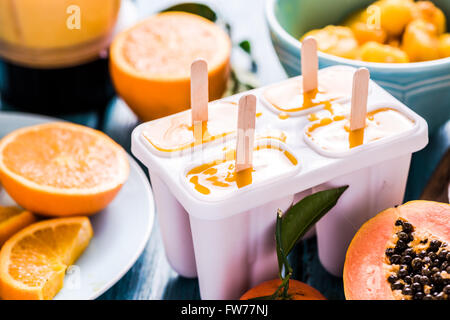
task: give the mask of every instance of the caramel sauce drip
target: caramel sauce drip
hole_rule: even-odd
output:
[[[211,193],[211,191],[208,187],[201,184],[198,178],[202,175],[207,176],[206,180],[216,187],[225,188],[232,187],[235,183],[238,188],[242,188],[253,183],[253,172],[255,172],[255,168],[249,168],[236,173],[235,167],[235,150],[230,150],[225,153],[225,159],[218,160],[197,166],[188,171],[186,175],[189,179],[189,182],[194,185],[195,190],[202,194],[207,195]],[[283,152],[286,157],[294,166],[298,164],[298,161],[295,156],[277,146],[267,145],[257,145],[254,150],[257,151],[263,149],[275,149]],[[228,165],[225,177],[221,179],[221,177],[217,175],[218,170],[215,166],[231,161],[233,162]]]
[[[191,183],[194,184],[195,189],[200,193],[205,194],[205,195],[210,194],[210,189],[201,185],[198,180],[200,178],[197,176],[192,176],[190,180]]]
[[[364,138],[364,128],[362,128],[360,129],[355,130],[351,131],[350,129],[349,134],[349,147],[350,149],[358,146],[363,144]]]
[[[287,136],[284,132],[280,132],[280,134],[279,135],[275,135],[271,134],[261,136],[256,139],[265,139],[278,140],[282,142],[286,142],[287,138]]]
[[[345,116],[341,115],[335,115],[335,112],[333,108],[333,106],[330,102],[330,104],[325,105],[323,109],[329,112],[333,119],[333,121],[339,121],[345,119]],[[318,117],[316,113],[312,113],[308,115],[308,119],[311,123],[312,122],[322,119]]]
[[[349,134],[349,148],[353,148],[362,145],[364,140],[364,132],[365,128],[360,129],[351,131],[348,125],[344,127]],[[320,127],[328,125],[334,121],[341,121],[348,118],[342,115],[332,117],[330,118],[323,118],[318,122],[313,124],[308,128],[307,135],[311,137],[311,132]],[[379,109],[369,112],[366,117],[368,120],[373,121],[374,119],[374,115],[378,113],[390,110],[395,110],[390,108],[379,108]],[[315,117],[318,119],[315,114],[310,114],[309,119]],[[333,116],[332,108],[327,109]]]
[[[164,136],[169,138],[173,131],[181,129],[184,129],[192,132],[193,138],[194,141],[190,143],[182,145],[180,147],[168,149],[166,148],[162,148],[156,145],[149,139],[147,139],[152,146],[159,151],[166,152],[174,152],[184,150],[189,148],[193,148],[194,146],[213,141],[225,137],[233,132],[228,132],[214,136],[209,133],[208,129],[208,125],[207,121],[202,121],[201,126],[202,127],[198,126],[183,124],[172,125],[167,131]]]
[[[244,187],[251,184],[252,182],[252,174],[254,170],[253,168],[247,168],[247,169],[239,171],[240,172],[235,172],[235,176],[237,187],[240,188]]]
[[[335,98],[321,99],[316,96],[319,94],[324,94],[327,92],[320,91],[317,89],[312,90],[307,92],[303,92],[303,104],[299,107],[288,109],[275,105],[275,107],[281,111],[286,112],[296,112],[301,111],[312,108],[317,106],[324,105],[324,108],[331,108],[332,102],[336,101],[339,98]]]

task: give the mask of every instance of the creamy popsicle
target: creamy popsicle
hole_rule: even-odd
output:
[[[380,108],[368,113],[366,119],[366,127],[360,130],[351,131],[349,125],[350,124],[348,116],[336,116],[333,118],[323,118],[307,127],[305,132],[308,139],[320,149],[331,152],[343,152],[360,145],[369,143],[390,136],[402,133],[410,129],[414,126],[414,122],[401,113],[391,108]]]
[[[325,118],[330,118],[336,121],[338,120],[342,120],[344,117],[350,113],[350,109],[348,105],[337,103],[331,103],[331,104],[324,106],[324,108],[316,112],[312,113],[309,114],[307,118],[310,122],[314,122]]]
[[[287,138],[287,135],[285,131],[272,128],[268,128],[266,129],[256,133],[256,139],[259,140],[264,139],[268,139],[277,140],[282,142],[286,142]]]
[[[284,82],[270,87],[262,94],[268,103],[281,112],[290,113],[304,111],[317,106],[329,106],[336,101],[349,98],[351,95],[354,70],[350,68],[342,67],[334,67],[336,68],[321,70],[318,74],[318,88],[307,92],[303,92],[302,77],[290,80]]]
[[[202,128],[199,128],[200,135],[195,132],[191,117],[191,112],[187,111],[171,116],[163,118],[150,122],[144,129],[142,133],[143,136],[156,150],[168,153],[188,149],[194,147],[195,145],[209,142],[220,139],[236,131],[237,113],[237,104],[230,102],[210,103],[208,121],[202,122]]]
[[[298,163],[297,158],[289,152],[276,144],[259,144],[254,148],[253,157],[253,164],[251,170],[244,170],[236,173],[235,166],[235,149],[229,150],[225,153],[223,158],[197,166],[189,170],[186,174],[186,178],[191,186],[199,193],[203,195],[216,196],[224,196],[243,187],[283,175],[293,169]]]

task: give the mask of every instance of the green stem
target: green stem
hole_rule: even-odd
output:
[[[282,216],[283,214],[281,210],[277,210],[276,231],[276,235],[277,255],[279,262],[279,276],[282,281],[282,283],[275,292],[274,295],[275,297],[279,297],[283,299],[288,299],[289,295],[288,294],[289,285],[289,281],[293,271],[290,265],[284,250],[282,243]],[[284,275],[283,272],[283,266],[284,268]]]

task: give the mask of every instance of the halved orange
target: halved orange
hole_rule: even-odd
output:
[[[84,215],[93,214],[106,207],[113,199],[129,175],[129,166],[126,153],[122,148],[106,135],[96,130],[82,126],[64,122],[55,122],[28,127],[14,131],[3,138],[0,142],[0,179],[3,186],[8,193],[19,205],[28,210],[37,213],[50,216]]]
[[[36,217],[30,212],[22,209],[16,206],[0,206],[0,248],[5,241],[18,231],[36,221]]]
[[[75,262],[88,245],[93,235],[92,225],[87,217],[71,217],[57,219],[45,220],[28,226],[17,233],[5,243],[0,252],[0,298],[10,300],[48,300],[53,298],[62,287],[66,269]]]
[[[208,62],[209,94],[210,101],[220,98],[225,92],[230,71],[231,40],[223,30],[212,22],[200,16],[184,12],[165,12],[150,17],[116,36],[111,46],[110,53],[110,71],[116,89],[119,94],[136,114],[144,121],[151,120],[184,110],[190,106],[190,65],[196,58],[203,58]]]
[[[326,300],[326,298],[316,289],[312,287],[305,283],[296,280],[290,279],[289,282],[289,288],[288,290],[289,300]],[[240,300],[249,300],[257,298],[266,297],[273,295],[282,283],[281,279],[275,279],[264,282],[249,290],[242,296],[241,296]],[[275,298],[276,301],[279,298]]]

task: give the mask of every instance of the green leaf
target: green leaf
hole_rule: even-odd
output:
[[[282,244],[284,252],[287,256],[298,240],[321,218],[331,209],[334,207],[340,197],[349,186],[344,186],[342,187],[336,188],[318,192],[306,197],[293,206],[284,214],[281,227],[282,231]]]
[[[215,11],[213,10],[208,6],[204,4],[187,2],[185,3],[180,3],[165,9],[160,12],[175,11],[179,11],[186,12],[198,15],[203,17],[215,23],[218,18],[218,17]]]
[[[209,6],[201,3],[185,2],[187,3],[180,3],[165,9],[160,12],[177,11],[186,12],[198,15],[203,17],[215,23],[221,27],[231,36],[231,27],[227,21],[226,21]]]
[[[277,212],[276,225],[276,233],[275,231],[276,245],[277,257],[279,265],[279,278],[282,279],[286,276],[284,275],[283,274],[283,265],[285,270],[285,275],[288,271],[288,268],[290,268],[289,261],[288,263],[287,255],[284,251],[283,245],[282,242],[282,218],[283,214],[281,210],[279,208]]]
[[[248,40],[244,40],[239,43],[239,47],[245,51],[246,53],[251,54],[251,45],[249,41]]]

